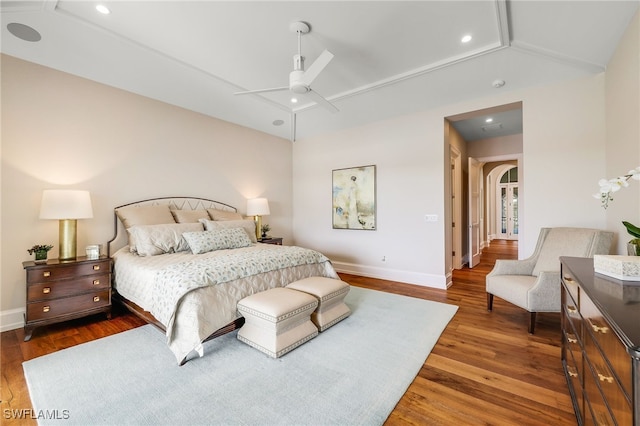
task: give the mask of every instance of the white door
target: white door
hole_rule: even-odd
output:
[[[472,268],[479,263],[481,251],[480,245],[481,203],[481,168],[482,164],[473,158],[469,158],[469,215],[469,267]]]

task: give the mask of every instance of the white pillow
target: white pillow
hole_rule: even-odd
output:
[[[203,225],[200,223],[184,223],[180,224],[174,223],[175,224],[145,225],[133,226],[128,229],[130,251],[135,252],[140,256],[151,256],[168,253],[171,253],[189,250],[189,245],[183,237],[183,233],[188,232],[203,232]]]
[[[229,228],[227,229],[219,229],[200,232],[187,232],[183,234],[184,238],[194,254],[198,254],[217,250],[239,248],[253,245],[243,228]]]
[[[251,240],[252,243],[257,243],[256,235],[255,230],[255,222],[252,220],[233,220],[215,221],[204,219],[200,219],[200,223],[204,224],[205,230],[225,229],[234,228],[243,228],[246,232]]]

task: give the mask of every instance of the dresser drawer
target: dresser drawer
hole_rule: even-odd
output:
[[[621,387],[619,382],[613,374],[598,347],[595,345],[590,333],[585,333],[584,340],[585,352],[588,358],[586,367],[590,368],[592,379],[598,384],[601,394],[606,395],[604,399],[612,414],[618,425],[630,425],[632,421],[632,414],[630,402]]]
[[[110,259],[103,259],[90,262],[74,263],[67,265],[45,265],[27,269],[27,282],[28,284],[49,282],[86,275],[110,273]]]
[[[28,292],[27,296],[29,301],[45,300],[69,296],[94,290],[106,289],[110,287],[110,274],[102,274],[104,275],[83,276],[77,279],[70,279],[61,281],[46,283],[41,283],[28,285]]]
[[[564,285],[569,297],[566,298],[568,304],[569,302],[578,309],[580,308],[580,291],[577,280],[573,276],[569,271],[563,270],[562,273],[562,278]]]
[[[30,321],[37,321],[76,313],[101,307],[110,306],[110,290],[103,290],[94,292],[81,295],[51,300],[40,301],[27,304],[27,315]]]
[[[563,288],[564,295],[563,296],[563,314],[569,326],[573,329],[571,332],[573,334],[580,340],[582,339],[582,326],[583,320],[579,310],[576,304],[569,294],[567,290]]]
[[[586,403],[584,419],[584,424],[586,425],[603,426],[608,425],[612,426],[616,425],[606,405],[605,400],[593,375],[589,370],[588,366],[586,366],[584,382],[584,391],[586,394],[585,403]]]
[[[632,391],[632,370],[631,359],[628,354],[625,347],[615,334],[610,326],[597,308],[589,298],[583,295],[581,311],[584,319],[584,325],[585,329],[593,338],[601,350],[606,356],[610,367],[617,378],[620,382],[628,398],[631,399]]]
[[[573,332],[566,330],[563,334],[564,341],[563,342],[567,355],[567,364],[571,359],[571,364],[575,367],[575,371],[578,373],[580,385],[582,385],[584,372],[583,367],[582,349],[580,342],[576,336]]]

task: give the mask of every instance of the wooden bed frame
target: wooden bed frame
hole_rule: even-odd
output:
[[[169,205],[172,210],[191,210],[208,209],[213,208],[219,210],[237,212],[237,208],[221,202],[209,199],[194,197],[159,197],[125,204],[114,208],[114,234],[112,239],[107,242],[107,255],[110,257],[113,250],[113,252],[127,244],[128,239],[127,234],[116,213],[117,209],[131,206],[138,207],[142,206],[165,205]],[[166,328],[152,314],[133,302],[123,297],[114,289],[112,293],[112,298],[118,303],[134,314],[148,323],[153,325],[166,334]],[[241,317],[217,330],[205,339],[203,342],[205,342],[233,331],[242,327],[245,321],[244,317]],[[181,366],[187,362],[187,356],[178,364]],[[112,280],[115,276],[112,270]]]

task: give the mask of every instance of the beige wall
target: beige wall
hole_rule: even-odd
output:
[[[611,178],[626,174],[628,170],[640,166],[640,10],[631,22],[608,65],[606,75],[606,118],[607,122],[606,137],[606,173],[600,177]],[[632,238],[621,223],[624,220],[640,226],[640,182],[633,180],[628,188],[624,188],[614,196],[614,200],[607,210],[607,228],[618,232],[617,253],[626,253],[626,242]]]
[[[522,257],[533,251],[540,228],[544,226],[585,226],[599,228],[605,227],[605,215],[592,197],[598,179],[605,169],[604,75],[598,75],[557,84],[504,93],[490,98],[477,99],[299,141],[294,146],[294,232],[296,244],[317,248],[330,256],[339,270],[442,288],[446,286],[448,266],[446,227],[446,171],[448,167],[448,154],[445,150],[445,117],[519,101],[523,101],[523,155],[526,198],[522,203],[520,244]],[[333,230],[331,223],[331,173],[334,169],[369,164],[377,165],[378,231]],[[439,222],[425,222],[424,214],[438,214]]]
[[[82,249],[88,244],[102,244],[112,237],[113,207],[129,202],[152,197],[185,195],[212,198],[238,207],[241,212],[246,211],[246,199],[261,196],[268,197],[272,214],[263,221],[272,225],[273,235],[283,236],[286,244],[292,242],[291,221],[292,202],[291,143],[285,140],[37,65],[2,55],[2,171],[1,264],[0,309],[3,329],[17,324],[21,327],[25,298],[24,272],[21,263],[32,258],[25,250],[38,242],[55,245],[50,257],[57,257],[58,235],[57,222],[38,219],[41,190],[52,188],[84,189],[91,191],[94,213],[93,219],[78,221],[78,247]]]

